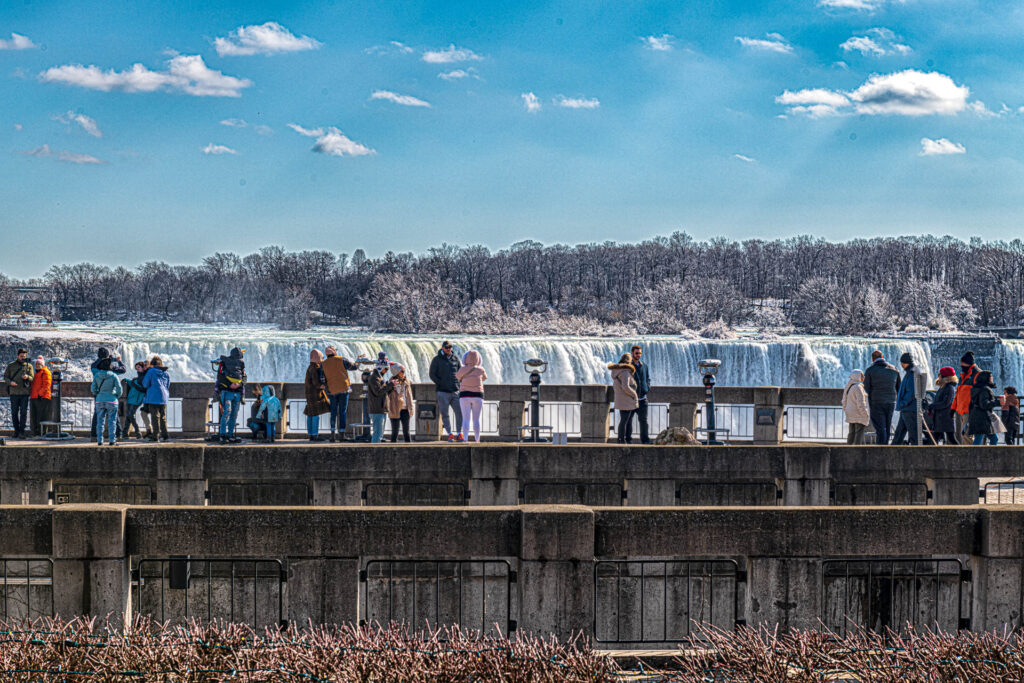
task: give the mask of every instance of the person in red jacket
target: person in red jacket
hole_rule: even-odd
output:
[[[45,364],[43,357],[39,355],[34,362],[34,374],[30,390],[30,424],[32,435],[38,437],[42,436],[41,422],[51,420],[51,398],[52,374]]]
[[[975,379],[980,370],[975,363],[974,351],[967,351],[961,359],[961,365],[962,371],[952,406],[955,420],[955,425],[958,437],[964,432],[966,417],[970,409],[971,390],[974,385]]]

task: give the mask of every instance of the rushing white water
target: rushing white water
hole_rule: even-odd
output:
[[[717,379],[722,386],[752,386],[843,387],[852,369],[862,369],[869,364],[871,350],[879,347],[894,364],[902,352],[909,351],[934,374],[930,347],[921,341],[795,336],[773,341],[746,339],[726,341],[688,340],[666,336],[620,339],[537,337],[485,337],[465,335],[448,337],[460,352],[474,347],[481,352],[491,383],[527,383],[522,360],[539,356],[550,363],[544,382],[554,384],[609,384],[608,363],[614,362],[635,343],[642,343],[655,385],[697,385],[700,381],[696,363],[702,358],[718,358],[723,362]],[[69,334],[82,330],[96,331],[121,340],[121,352],[127,364],[158,354],[169,368],[173,379],[189,381],[213,381],[210,361],[228,352],[233,345],[246,349],[247,372],[252,381],[302,381],[311,349],[334,344],[341,355],[351,359],[361,354],[374,358],[383,349],[392,361],[403,364],[414,381],[427,381],[429,365],[444,338],[440,336],[374,334],[342,328],[317,328],[303,332],[285,332],[270,326],[98,323],[85,325],[61,324]],[[1018,364],[1024,357],[1024,345],[1014,345]]]

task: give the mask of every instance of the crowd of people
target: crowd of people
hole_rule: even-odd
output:
[[[1000,433],[1006,446],[1016,444],[1020,421],[1020,403],[1015,386],[1007,386],[996,396],[992,373],[977,366],[974,351],[967,351],[960,360],[959,378],[955,368],[946,366],[939,369],[934,389],[928,388],[925,371],[917,365],[910,353],[903,353],[899,359],[903,374],[887,361],[879,349],[872,352],[872,363],[865,371],[853,370],[843,393],[842,406],[849,427],[847,441],[850,445],[865,443],[868,425],[872,426],[875,444],[964,444],[969,437],[972,445],[997,444]]]
[[[876,349],[866,370],[853,370],[842,396],[842,409],[848,426],[848,444],[864,444],[873,431],[875,444],[965,443],[997,445],[1000,433],[1008,446],[1016,442],[1020,420],[1020,404],[1016,389],[1009,385],[997,396],[991,372],[978,368],[973,351],[963,354],[959,376],[953,367],[940,367],[934,388],[927,387],[927,375],[908,352],[899,357],[902,374]],[[340,356],[332,344],[323,350],[311,349],[304,379],[306,431],[310,441],[344,441],[349,427],[347,419],[352,372],[362,372],[367,410],[363,426],[371,443],[381,443],[390,422],[390,442],[410,441],[410,423],[416,413],[413,386],[402,363],[392,362],[382,350],[374,360],[362,356],[352,360]],[[111,445],[128,438],[168,441],[167,409],[171,376],[158,355],[134,364],[135,376],[130,378],[120,357],[101,347],[91,367],[94,408],[91,432],[97,443]],[[479,441],[487,375],[480,352],[471,348],[459,356],[450,341],[445,341],[432,359],[428,375],[436,390],[436,410],[448,442]],[[53,376],[42,356],[29,361],[27,349],[18,349],[16,359],[7,366],[3,379],[10,399],[14,438],[42,437],[44,422],[51,421]],[[638,344],[609,366],[618,420],[616,434],[618,443],[631,444],[635,419],[640,443],[650,444],[647,397],[651,387],[650,371]],[[248,381],[245,370],[244,349],[236,347],[216,361],[215,400],[219,408],[216,440],[226,444],[242,442],[235,432]],[[285,410],[272,385],[252,386],[254,399],[246,423],[254,440],[274,442]],[[328,415],[329,437],[320,435],[320,417]]]

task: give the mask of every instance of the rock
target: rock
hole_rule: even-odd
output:
[[[701,445],[691,432],[685,428],[679,427],[671,427],[661,431],[654,440],[654,445]]]

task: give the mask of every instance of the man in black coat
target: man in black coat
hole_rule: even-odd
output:
[[[892,423],[900,381],[900,375],[897,369],[885,361],[883,353],[879,350],[874,350],[872,354],[872,365],[865,371],[864,387],[868,397],[870,417],[876,435],[875,444],[880,445],[888,445],[892,430]]]
[[[429,371],[429,378],[435,384],[437,399],[437,409],[441,416],[444,430],[449,434],[448,442],[462,441],[461,430],[463,418],[459,401],[459,384],[456,374],[460,367],[459,359],[454,352],[451,342],[445,341],[438,353],[432,360]],[[449,406],[455,414],[455,428],[453,432],[449,414]]]
[[[650,444],[647,395],[650,388],[649,366],[641,361],[642,349],[639,345],[634,345],[631,350],[632,362],[635,369],[634,374],[634,380],[637,386],[638,407],[635,412],[639,424],[640,440],[642,444]]]

